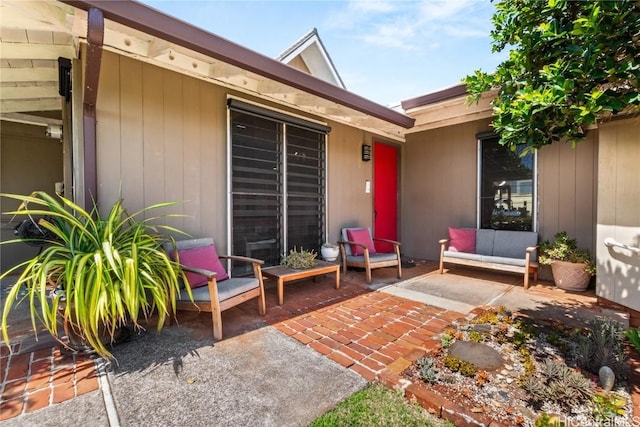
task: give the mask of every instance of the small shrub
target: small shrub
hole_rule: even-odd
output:
[[[593,415],[596,420],[604,425],[613,425],[611,422],[616,416],[625,414],[625,410],[623,409],[627,402],[623,397],[615,393],[597,393],[591,398],[594,405]]]
[[[567,233],[563,231],[556,234],[553,243],[546,239],[540,246],[538,260],[540,264],[551,265],[555,260],[574,263],[586,263],[585,271],[592,276],[596,274],[596,266],[592,260],[590,252],[585,249],[578,249],[576,239],[572,239],[568,237]]]
[[[535,427],[565,427],[565,423],[561,421],[558,416],[554,415],[550,415],[545,412],[541,414],[539,418],[535,422]]]
[[[516,331],[513,336],[512,341],[513,344],[516,349],[519,349],[523,347],[527,342],[530,338],[530,336],[528,333],[520,331]]]
[[[423,357],[419,359],[416,362],[418,370],[418,373],[421,379],[428,383],[434,383],[438,381],[439,377],[439,371],[435,364],[435,362],[432,358],[428,357]]]
[[[302,248],[298,251],[294,246],[294,249],[290,250],[289,255],[282,255],[281,265],[294,269],[304,269],[311,268],[315,266],[315,260],[318,254],[313,250],[305,250]]]
[[[476,366],[471,363],[451,356],[447,356],[444,361],[446,367],[453,372],[459,372],[461,375],[469,377],[474,377],[477,371]]]
[[[447,348],[451,346],[453,342],[454,339],[453,336],[452,336],[448,334],[444,334],[441,338],[441,344],[443,348]]]
[[[498,344],[504,344],[508,342],[509,342],[509,326],[504,324],[500,324],[502,325],[497,325],[494,329],[492,333],[495,339]]]
[[[470,341],[475,342],[480,342],[484,340],[484,338],[483,334],[477,331],[471,331],[468,333],[468,337]]]
[[[463,362],[459,359],[451,356],[447,356],[444,360],[444,364],[450,371],[454,372],[458,372],[460,368],[460,363]]]
[[[486,324],[496,325],[500,323],[511,323],[511,312],[504,306],[496,308],[492,308],[486,311],[482,314],[475,318],[472,323],[477,324],[481,324],[488,323]]]
[[[476,384],[478,387],[482,387],[485,383],[489,382],[490,378],[489,374],[486,371],[482,370],[478,370],[476,374]]]
[[[599,370],[602,366],[607,366],[611,368],[618,378],[625,376],[626,362],[623,327],[620,323],[604,318],[597,318],[592,320],[588,324],[587,333],[578,336],[576,352],[576,359],[579,366],[594,374],[598,374]]]

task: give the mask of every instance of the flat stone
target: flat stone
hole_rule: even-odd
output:
[[[496,370],[503,366],[504,361],[500,353],[488,345],[481,343],[466,341],[456,341],[449,349],[449,355],[473,364],[479,369],[490,371]]]

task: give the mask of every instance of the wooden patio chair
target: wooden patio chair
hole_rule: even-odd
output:
[[[371,269],[396,266],[397,270],[397,276],[399,280],[402,274],[401,267],[400,247],[401,243],[393,240],[372,237],[370,228],[344,228],[340,230],[342,239],[338,242],[342,259],[343,273],[347,273],[347,267],[351,267],[364,268],[366,272],[366,282],[371,284],[372,278]],[[374,244],[375,241],[385,242],[393,245],[393,252],[387,253],[380,253],[376,252]]]
[[[258,298],[258,307],[260,315],[266,315],[266,308],[263,281],[261,270],[262,260],[247,257],[218,255],[212,238],[199,238],[175,242],[175,249],[178,253],[177,257],[173,254],[174,248],[171,243],[165,244],[164,249],[172,255],[174,259],[178,260],[186,275],[189,283],[185,286],[191,286],[194,302],[191,302],[184,288],[178,297],[177,310],[212,312],[214,340],[221,340],[223,336],[221,312],[253,298]],[[253,264],[253,277],[229,277],[219,259],[227,259]]]

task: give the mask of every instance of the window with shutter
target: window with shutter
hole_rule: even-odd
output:
[[[232,253],[266,260],[264,265],[275,265],[280,263],[280,256],[294,247],[319,250],[325,236],[325,174],[326,166],[325,145],[327,128],[311,123],[312,126],[305,126],[305,122],[295,118],[289,121],[285,115],[271,112],[249,104],[230,102],[230,115],[231,215]],[[232,273],[236,275],[244,274],[239,269],[245,267],[240,264],[232,266]]]

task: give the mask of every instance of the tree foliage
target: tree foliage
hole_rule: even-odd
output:
[[[493,102],[494,121],[492,126],[500,135],[502,144],[514,148],[518,144],[526,144],[528,151],[561,140],[574,144],[584,138],[585,128],[602,118],[617,114],[640,112],[640,0],[605,1],[601,0],[501,0],[496,3],[496,10],[492,18],[494,28],[491,33],[493,52],[500,52],[509,49],[509,57],[499,65],[493,74],[478,70],[466,78],[470,101],[477,101],[484,92],[493,89],[499,90]]]

